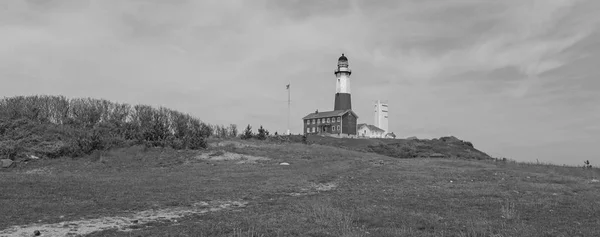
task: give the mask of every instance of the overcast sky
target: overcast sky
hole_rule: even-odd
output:
[[[401,137],[430,138],[451,135],[473,142],[476,147],[492,155],[522,160],[582,165],[585,158],[600,166],[600,152],[596,148],[600,143],[600,16],[600,0],[397,0],[375,1],[311,0],[230,0],[0,0],[0,96],[44,94],[101,98],[121,102],[168,107],[192,114],[209,123],[263,126],[272,131],[284,132],[287,125],[287,93],[285,86],[290,80],[292,96],[292,133],[301,133],[303,116],[318,109],[324,111],[333,109],[336,80],[333,71],[340,55],[345,52],[353,73],[351,77],[353,108],[363,123],[373,123],[373,102],[378,99],[389,101],[390,129]]]

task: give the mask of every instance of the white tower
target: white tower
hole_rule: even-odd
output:
[[[388,103],[387,101],[383,101],[377,100],[375,103],[374,125],[381,129],[385,131],[384,136],[389,132],[388,127]]]
[[[350,79],[351,71],[349,68],[348,61],[346,57],[342,54],[338,61],[338,66],[335,71],[336,79],[337,77],[336,89],[336,93],[346,93],[350,94],[351,93],[349,79]]]

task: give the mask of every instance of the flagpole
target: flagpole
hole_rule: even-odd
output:
[[[291,135],[290,128],[290,122],[291,104],[291,91],[290,84],[292,83],[288,83],[287,90],[288,88],[288,110],[287,127],[287,134],[290,135]]]

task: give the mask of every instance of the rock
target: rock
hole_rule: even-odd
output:
[[[593,183],[597,183],[600,182],[600,180],[596,179],[593,179],[589,182]]]
[[[286,165],[284,166],[291,165],[289,163],[285,162],[279,164],[282,165]]]
[[[34,232],[34,236],[40,236],[41,234],[42,233],[38,230],[35,230]]]
[[[40,158],[34,155],[29,155],[28,158],[34,160],[40,159]]]
[[[8,168],[12,166],[13,166],[14,162],[12,160],[8,159],[4,159],[0,160],[1,167],[4,168]]]

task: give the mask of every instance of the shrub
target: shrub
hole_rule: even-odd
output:
[[[72,156],[78,156],[89,154],[95,150],[104,150],[109,148],[129,145],[142,144],[149,146],[171,147],[177,149],[200,149],[206,147],[205,139],[215,132],[220,136],[225,136],[238,133],[234,125],[230,125],[229,130],[223,126],[218,126],[214,128],[187,114],[165,108],[156,108],[146,105],[137,105],[133,106],[111,102],[106,100],[86,98],[82,99],[68,99],[62,96],[19,96],[0,99],[0,143],[15,142],[1,146],[0,155],[15,158],[19,153],[28,152],[49,157]]]
[[[269,134],[269,132],[265,129],[264,129],[262,125],[261,125],[259,129],[258,130],[258,134],[256,136],[257,139],[261,140],[265,140]]]
[[[590,160],[586,160],[585,162],[584,160],[584,164],[583,168],[590,169],[592,168],[592,166],[589,161]]]
[[[237,125],[233,124],[230,124],[229,127],[229,134],[230,132],[229,136],[232,137],[237,137],[238,133]]]
[[[248,125],[241,136],[241,139],[245,139],[244,140],[253,138],[254,136],[253,131],[252,133],[252,128],[250,124],[248,124]]]

